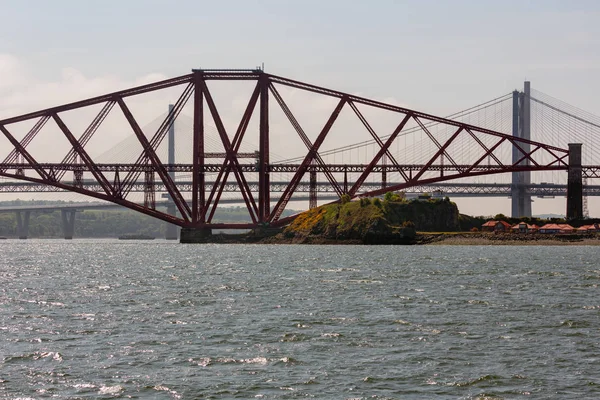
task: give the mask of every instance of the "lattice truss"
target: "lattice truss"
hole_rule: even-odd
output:
[[[472,125],[470,112],[443,118],[387,103],[300,82],[254,70],[233,71],[195,70],[192,74],[109,94],[0,121],[0,175],[13,181],[26,181],[73,192],[118,204],[181,226],[196,227],[211,225],[216,210],[227,198],[228,192],[242,198],[252,220],[252,224],[229,224],[228,227],[245,227],[268,223],[277,224],[289,202],[316,190],[330,191],[337,196],[370,196],[430,183],[524,170],[539,171],[566,170],[568,161],[567,148],[514,137],[496,130]],[[163,211],[156,206],[161,199],[176,205],[176,213]],[[173,98],[174,105],[162,119],[151,118]],[[171,161],[167,145],[169,132],[174,132],[175,144]],[[507,105],[508,94],[477,110],[486,110],[489,105]],[[507,117],[490,114],[490,118],[505,128]],[[513,147],[518,150],[519,158],[513,162]]]

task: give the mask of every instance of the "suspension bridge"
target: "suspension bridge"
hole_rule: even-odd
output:
[[[595,139],[600,127],[600,118],[532,89],[527,81],[523,91],[516,91],[447,117],[438,116],[254,70],[193,70],[191,74],[10,118],[0,119],[0,192],[64,191],[123,206],[182,227],[182,237],[193,240],[215,229],[248,229],[264,226],[282,226],[292,217],[282,218],[283,210],[298,196],[308,193],[309,207],[316,207],[320,192],[336,198],[380,195],[389,191],[429,188],[445,192],[512,196],[512,216],[531,216],[531,196],[567,195],[567,217],[582,218],[585,214],[585,197],[599,193],[594,185],[587,186],[587,180],[600,177]],[[250,223],[222,224],[212,222],[216,209],[235,198],[247,206]],[[177,98],[166,114],[144,125],[156,108],[150,105],[165,103],[164,98]],[[157,207],[157,197],[168,198],[171,205],[165,209]],[[493,184],[484,180],[493,175]]]

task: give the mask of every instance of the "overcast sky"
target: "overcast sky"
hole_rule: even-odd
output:
[[[97,1],[63,0],[44,1],[22,0],[16,1],[0,0],[0,118],[131,86],[141,82],[188,73],[193,68],[248,68],[264,63],[268,72],[374,98],[393,98],[405,105],[434,114],[446,115],[520,88],[525,79],[532,80],[532,87],[596,114],[600,114],[600,23],[600,2],[591,0],[571,1],[546,0],[530,1],[443,0],[399,1],[386,0],[358,1],[203,1],[109,0]]]

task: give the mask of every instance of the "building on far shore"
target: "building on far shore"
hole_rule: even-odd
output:
[[[531,225],[524,222],[521,222],[511,227],[511,231],[514,233],[533,233],[538,232],[539,228],[537,225],[533,224]]]
[[[481,230],[484,231],[502,232],[506,232],[510,231],[511,227],[512,226],[508,223],[504,221],[499,221],[491,220],[483,224]]]
[[[573,233],[577,230],[575,228],[568,224],[555,224],[549,223],[539,228],[539,232],[545,234],[571,233]]]
[[[585,225],[578,228],[577,227],[577,232],[580,233],[589,233],[600,232],[600,227],[598,223],[590,225]]]

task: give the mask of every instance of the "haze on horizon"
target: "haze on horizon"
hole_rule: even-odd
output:
[[[0,12],[4,17],[0,29],[0,119],[156,80],[188,73],[193,68],[251,68],[264,62],[267,72],[398,104],[437,115],[447,115],[521,88],[524,80],[530,80],[534,88],[595,114],[600,114],[598,74],[600,70],[600,25],[600,3],[591,0],[565,1],[404,1],[382,0],[376,2],[356,1],[230,1],[225,4],[186,0],[170,3],[154,0],[86,2],[70,0],[12,2],[0,0]],[[460,209],[472,214],[510,213],[509,199],[477,200],[458,200]],[[534,213],[564,213],[564,199],[535,201]],[[600,203],[590,198],[591,216],[600,216]]]

